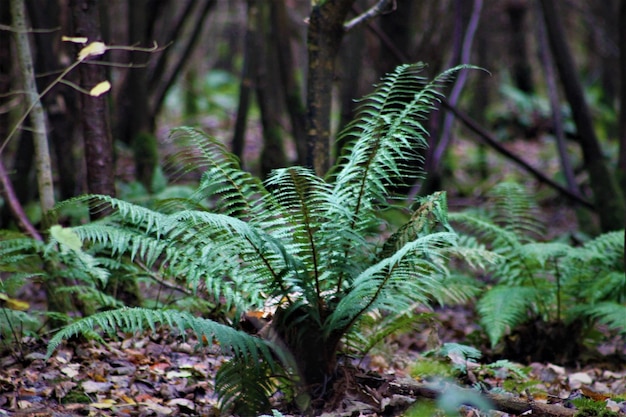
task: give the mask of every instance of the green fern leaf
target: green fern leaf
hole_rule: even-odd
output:
[[[54,335],[48,344],[47,354],[49,358],[62,341],[83,333],[95,331],[97,328],[106,333],[112,334],[118,330],[122,330],[130,332],[155,331],[157,324],[166,325],[184,335],[187,330],[191,330],[197,335],[199,340],[205,339],[209,341],[216,340],[224,353],[248,356],[257,360],[261,358],[273,362],[269,346],[266,341],[236,330],[229,326],[206,319],[196,317],[188,313],[174,310],[151,310],[143,308],[122,308],[97,313],[79,320],[66,326]]]
[[[508,331],[517,326],[523,323],[528,319],[530,310],[536,301],[536,297],[540,295],[536,289],[528,287],[499,286],[491,289],[478,301],[477,308],[481,318],[481,324],[488,335],[492,346],[495,346]]]
[[[258,415],[269,410],[271,405],[269,399],[275,388],[273,381],[270,377],[271,369],[266,363],[253,362],[249,359],[244,357],[237,357],[222,364],[216,373],[215,382],[215,388],[222,412],[229,411],[236,415],[247,416]]]

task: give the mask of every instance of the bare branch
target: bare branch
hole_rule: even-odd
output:
[[[505,156],[523,168],[539,181],[546,184],[555,189],[571,200],[589,209],[593,209],[594,205],[587,200],[569,190],[551,179],[518,156],[508,150],[499,143],[492,135],[466,114],[455,107],[449,104],[446,100],[442,100],[442,106],[450,111],[472,131],[478,135],[484,143],[490,146],[499,153]]]
[[[36,229],[30,222],[23,209],[23,208],[16,195],[1,158],[0,159],[0,183],[3,187],[3,192],[11,212],[12,212],[16,219],[19,227],[36,240],[42,241],[43,239]]]
[[[344,31],[347,32],[367,22],[380,15],[387,14],[392,12],[397,9],[396,0],[379,0],[377,4],[372,7],[365,12],[357,16],[348,22],[344,24]]]

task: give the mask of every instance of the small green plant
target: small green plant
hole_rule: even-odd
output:
[[[23,303],[23,308],[12,308],[4,309],[4,314],[0,315],[0,327],[3,329],[3,336],[9,336],[4,331],[10,328],[12,337],[19,344],[19,333],[33,333],[44,326],[37,315],[42,319],[47,317],[55,323],[66,323],[71,320],[68,314],[77,310],[85,314],[91,314],[99,308],[115,308],[121,305],[118,301],[101,291],[109,276],[109,271],[114,269],[114,263],[107,259],[95,257],[83,251],[80,239],[69,229],[54,225],[50,230],[50,237],[47,243],[16,232],[0,231],[0,273],[2,277],[0,284],[0,293],[6,294],[9,302],[25,286],[32,282],[41,284],[43,288],[60,278],[66,285],[55,288],[56,299],[48,299],[48,313],[30,311],[31,314],[25,314],[19,310],[31,309],[29,305]],[[5,300],[8,307],[15,306],[16,301],[10,303]]]
[[[491,209],[485,212],[450,213],[450,219],[459,231],[466,232],[461,238],[462,244],[470,247],[483,245],[499,256],[499,261],[488,265],[486,270],[491,281],[477,303],[482,325],[494,347],[515,329],[517,338],[510,338],[508,346],[521,357],[529,356],[537,360],[571,360],[577,353],[577,347],[582,343],[585,330],[592,328],[595,323],[602,323],[612,330],[626,334],[623,317],[626,317],[626,279],[623,268],[624,231],[607,233],[576,247],[560,242],[541,242],[542,225],[538,219],[536,205],[521,186],[515,183],[501,183],[491,191]]]
[[[340,344],[346,336],[357,331],[367,312],[382,311],[381,318],[408,314],[419,304],[468,299],[473,293],[473,287],[455,285],[445,266],[445,258],[453,253],[456,237],[447,224],[447,207],[444,192],[422,200],[408,222],[385,241],[380,235],[390,227],[380,213],[392,203],[392,184],[420,174],[414,166],[426,144],[426,132],[421,123],[437,98],[439,85],[462,67],[451,69],[430,82],[420,76],[423,64],[398,66],[363,102],[360,115],[338,138],[346,144],[345,153],[325,179],[306,168],[294,167],[275,170],[265,183],[240,168],[238,161],[220,142],[193,128],[176,128],[171,136],[183,149],[174,159],[183,162],[186,170],[205,169],[197,191],[190,197],[169,199],[153,209],[106,196],[85,196],[74,200],[105,206],[114,212],[104,220],[71,229],[94,249],[105,249],[112,255],[125,256],[189,288],[206,291],[230,313],[220,322],[169,309],[119,309],[95,314],[63,328],[50,342],[49,353],[65,338],[98,327],[110,333],[119,327],[141,331],[161,323],[182,331],[189,329],[218,344],[234,358],[218,372],[216,388],[223,404],[231,405],[236,413],[247,415],[269,410],[268,396],[275,390],[275,382],[288,378],[299,387],[293,398],[303,408],[309,408],[328,395],[338,373]],[[252,335],[236,329],[242,313],[261,309],[273,312],[272,321]],[[245,390],[251,383],[256,389]]]

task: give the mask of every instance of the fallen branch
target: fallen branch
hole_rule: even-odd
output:
[[[576,410],[566,408],[562,406],[549,404],[539,403],[529,399],[523,399],[512,395],[488,393],[481,394],[492,403],[497,410],[507,413],[518,415],[530,415],[536,417],[571,417],[575,415]],[[390,381],[387,388],[389,393],[417,398],[422,398],[435,399],[439,397],[444,393],[443,389],[438,389],[429,384],[423,384],[409,378]],[[475,393],[475,391],[459,387],[455,388],[470,393]]]

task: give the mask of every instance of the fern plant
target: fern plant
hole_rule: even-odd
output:
[[[251,394],[241,384],[270,377],[280,363],[283,375],[290,374],[309,398],[302,405],[328,393],[337,374],[340,340],[355,330],[366,313],[376,310],[384,313],[380,317],[408,314],[417,304],[465,300],[473,294],[471,287],[454,285],[445,266],[445,257],[453,251],[456,235],[448,225],[444,192],[422,201],[408,223],[386,240],[380,238],[390,227],[379,213],[393,202],[392,184],[422,175],[415,166],[428,142],[422,122],[438,97],[438,88],[463,66],[449,70],[430,82],[420,75],[425,65],[403,65],[387,76],[361,104],[359,116],[337,138],[348,144],[337,164],[324,179],[308,168],[294,167],[275,170],[265,183],[240,168],[238,160],[217,140],[194,128],[176,128],[170,137],[182,147],[174,159],[183,171],[204,169],[197,191],[191,197],[167,199],[154,210],[107,196],[91,195],[73,200],[114,209],[106,219],[72,228],[82,241],[117,256],[128,256],[166,277],[196,289],[202,289],[225,305],[230,314],[222,324],[171,310],[118,309],[94,315],[66,327],[51,340],[50,351],[71,335],[98,327],[108,332],[120,326],[136,330],[162,323],[181,330],[191,327],[235,356],[232,363],[221,370],[216,380],[224,402],[236,402],[240,414],[249,414],[269,405],[258,394],[272,390],[272,384],[260,383]],[[234,330],[243,312],[262,309],[273,311],[272,321],[255,335]]]
[[[0,232],[0,273],[2,277],[0,284],[0,292],[13,296],[30,283],[34,282],[45,287],[63,282],[62,286],[56,288],[48,294],[55,294],[55,299],[48,299],[48,313],[41,316],[47,316],[55,323],[64,324],[71,320],[67,313],[73,313],[75,308],[86,314],[94,313],[98,308],[118,307],[122,304],[102,291],[111,271],[115,266],[110,260],[92,256],[81,249],[80,239],[70,230],[57,225],[50,228],[50,236],[47,242],[40,241],[20,233],[6,230]],[[35,322],[31,316],[29,322],[32,326]],[[13,326],[9,322],[2,325]],[[8,322],[10,316],[4,315]],[[35,327],[42,327],[42,322]]]
[[[535,356],[545,352],[549,361],[554,359],[547,345],[565,336],[571,343],[560,341],[557,345],[562,353],[567,353],[567,348],[579,345],[585,328],[590,329],[594,323],[603,323],[610,329],[626,334],[624,319],[626,315],[626,281],[622,261],[624,250],[624,231],[607,233],[576,247],[560,242],[543,242],[539,240],[544,227],[538,219],[536,205],[521,185],[507,182],[497,185],[491,192],[491,209],[483,212],[450,213],[450,220],[462,234],[461,241],[467,246],[483,245],[498,255],[499,260],[485,268],[494,285],[489,285],[478,301],[476,308],[493,347],[513,330],[519,330],[522,325],[534,322],[547,333],[540,337],[531,332],[517,342],[517,346],[527,345]],[[530,338],[541,340],[546,346],[538,347]],[[566,359],[567,354],[560,357]]]

